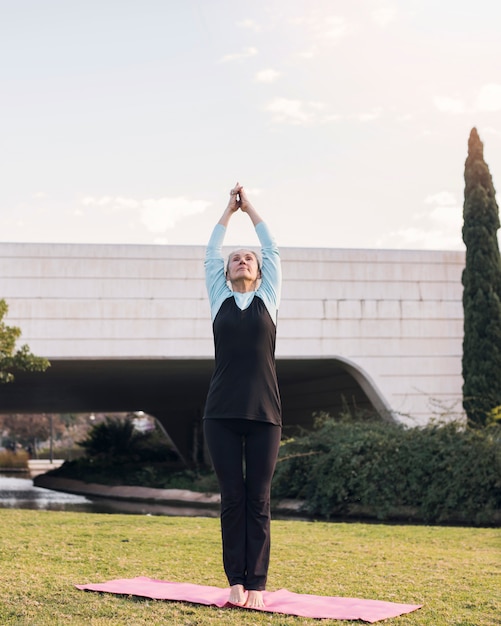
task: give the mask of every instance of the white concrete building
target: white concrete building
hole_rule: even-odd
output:
[[[334,387],[340,395],[349,378],[379,411],[416,424],[444,414],[461,414],[461,366],[463,323],[461,274],[465,263],[463,252],[289,248],[281,249],[283,264],[283,294],[278,326],[277,365],[283,372],[282,393],[290,410],[302,404],[295,394],[307,378],[311,383],[299,395],[316,394],[316,409],[333,410],[334,400],[320,401]],[[169,376],[168,363],[186,364],[185,375],[189,377],[190,363],[211,363],[213,352],[210,316],[203,275],[204,248],[197,246],[164,246],[0,243],[0,296],[10,305],[6,323],[22,327],[22,343],[27,343],[34,353],[48,358],[68,370],[76,363],[92,363],[95,370],[102,363],[157,363],[164,364],[163,376]],[[3,389],[5,411],[24,403],[7,398]],[[130,409],[147,409],[146,405]]]

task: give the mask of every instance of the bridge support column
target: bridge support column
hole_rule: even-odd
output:
[[[204,452],[203,431],[201,415],[201,410],[151,410],[146,412],[157,420],[171,440],[182,461],[189,467],[194,467],[206,464],[206,460]]]

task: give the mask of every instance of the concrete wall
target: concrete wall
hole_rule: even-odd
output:
[[[417,424],[443,413],[461,413],[461,364],[463,324],[461,274],[464,264],[463,252],[287,248],[282,250],[284,282],[278,329],[277,358],[339,358],[354,366],[381,394],[396,415]],[[210,317],[203,275],[203,247],[193,246],[92,245],[0,243],[0,296],[9,304],[8,324],[22,327],[22,343],[28,343],[34,353],[55,359],[212,358],[213,352]]]

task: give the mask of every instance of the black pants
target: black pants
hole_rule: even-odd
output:
[[[223,565],[230,585],[242,584],[246,590],[265,590],[270,556],[270,490],[281,438],[281,428],[273,424],[240,419],[205,419],[204,424],[205,439],[219,483],[221,494],[221,521],[223,552]]]

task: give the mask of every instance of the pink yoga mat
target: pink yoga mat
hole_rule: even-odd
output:
[[[274,592],[262,592],[266,606],[262,609],[251,609],[312,618],[348,620],[360,620],[371,623],[394,617],[417,610],[423,606],[372,600],[299,594],[282,589]],[[228,603],[229,590],[211,586],[205,586],[188,583],[180,583],[157,580],[146,577],[137,577],[130,579],[119,579],[97,584],[75,585],[80,590],[139,596],[159,600],[184,601],[199,604],[226,607],[245,608]]]

